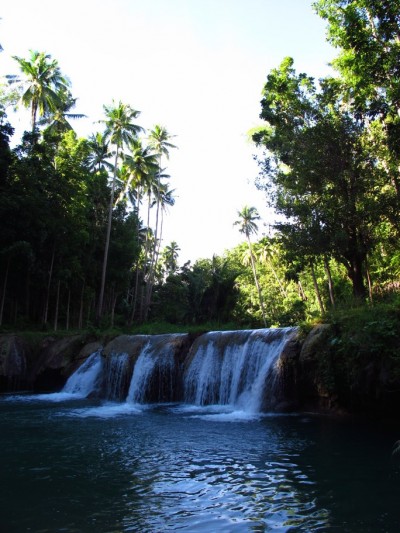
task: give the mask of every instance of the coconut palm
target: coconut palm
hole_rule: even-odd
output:
[[[263,319],[264,325],[266,328],[266,322],[265,313],[261,290],[258,279],[256,270],[254,253],[250,237],[253,234],[257,234],[258,228],[256,221],[260,219],[260,215],[255,207],[244,206],[242,210],[237,212],[239,218],[233,224],[239,226],[239,231],[246,236],[254,279],[258,294],[260,307]]]
[[[178,148],[168,141],[176,136],[170,134],[165,127],[159,125],[155,125],[152,131],[151,129],[148,139],[149,144],[158,155],[159,157],[166,156],[167,159],[169,159],[169,150],[172,148]],[[161,163],[160,166],[161,169]]]
[[[30,50],[30,57],[26,59],[16,56],[12,56],[19,64],[22,74],[22,78],[15,76],[9,76],[10,83],[19,83],[22,93],[20,100],[23,106],[31,109],[31,120],[32,130],[35,130],[38,113],[41,117],[47,113],[55,112],[58,108],[62,107],[61,92],[68,91],[70,84],[69,80],[62,74],[57,61],[51,58],[51,55],[41,52]]]
[[[162,241],[164,215],[167,211],[169,207],[173,206],[175,203],[175,199],[173,195],[176,189],[169,189],[167,184],[163,184],[160,189],[160,198],[159,198],[161,213],[160,229],[159,236],[159,243],[163,242]]]
[[[172,274],[175,273],[178,267],[178,258],[180,249],[176,241],[173,241],[163,249],[163,257],[166,269],[168,274]]]
[[[94,172],[100,172],[106,170],[113,170],[113,165],[109,162],[112,155],[109,149],[109,142],[105,138],[103,134],[99,132],[90,136],[88,140],[90,151],[87,159],[87,163],[90,170]]]
[[[111,188],[108,218],[102,273],[100,293],[97,311],[96,321],[99,322],[102,312],[106,274],[112,222],[112,215],[114,204],[115,185],[117,176],[118,163],[124,146],[132,142],[143,129],[143,128],[133,122],[141,113],[130,106],[121,102],[118,103],[113,102],[111,106],[104,106],[104,110],[106,118],[102,121],[105,125],[104,139],[109,141],[115,148],[115,156]]]
[[[47,132],[54,134],[64,133],[73,129],[69,121],[71,119],[87,118],[85,114],[71,113],[70,111],[76,104],[77,99],[72,97],[70,91],[66,89],[62,89],[59,94],[60,100],[60,106],[53,110],[46,112],[42,119],[38,121],[38,125],[47,125]]]
[[[169,207],[175,205],[175,199],[173,195],[176,189],[170,190],[167,184],[161,184],[158,191],[159,198],[158,199],[161,213],[160,222],[159,238],[157,239],[155,257],[157,260],[160,256],[160,251],[162,240],[163,229],[164,215],[167,211]]]
[[[157,155],[159,160],[158,163],[158,184],[161,185],[162,161],[162,155],[169,159],[169,151],[171,148],[175,148],[177,147],[168,141],[175,136],[170,134],[164,126],[156,125],[150,132],[148,139],[149,145],[154,151]],[[155,225],[155,236],[157,241],[158,227],[159,211],[159,207],[160,199],[158,194],[157,196],[156,222]]]
[[[132,186],[137,189],[137,195],[139,202],[141,198],[141,193],[145,183],[149,182],[150,176],[155,175],[157,170],[157,163],[155,154],[151,151],[150,147],[145,147],[140,139],[134,139],[129,146],[130,153],[124,156],[124,164],[127,169],[127,178],[121,191],[114,205],[116,205],[128,196],[128,192]],[[140,207],[138,203],[137,208]]]
[[[155,234],[154,247],[152,251],[152,256],[148,281],[145,310],[145,317],[147,316],[148,308],[150,304],[152,289],[154,282],[154,276],[157,264],[157,260],[159,247],[159,222],[160,204],[161,192],[162,162],[162,157],[164,156],[169,160],[169,150],[177,147],[169,141],[174,137],[174,136],[169,133],[166,128],[160,125],[155,125],[153,129],[151,130],[148,138],[149,146],[151,146],[158,158],[158,166],[157,181],[155,189],[156,207]]]

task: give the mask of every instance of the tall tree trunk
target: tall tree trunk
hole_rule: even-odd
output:
[[[82,329],[83,325],[83,316],[84,298],[85,280],[83,280],[81,292],[80,301],[79,315],[78,322],[78,329]]]
[[[140,212],[141,194],[141,190],[140,185],[137,190],[137,211],[136,216],[137,214],[137,249],[139,255],[137,259],[136,266],[135,278],[134,289],[132,303],[132,308],[128,324],[132,325],[135,316],[137,305],[138,296],[139,288],[139,267],[140,245]]]
[[[111,306],[111,327],[114,327],[115,311],[116,304],[118,296],[118,293],[113,289],[112,299]]]
[[[27,270],[26,283],[26,288],[25,307],[25,313],[29,321],[30,313],[30,284],[31,272],[29,266]]]
[[[259,302],[262,315],[263,319],[264,327],[267,327],[265,312],[263,299],[262,296],[261,289],[259,284],[258,277],[256,272],[255,261],[251,243],[249,236],[247,234],[247,240],[249,248],[251,264],[255,283],[258,294]]]
[[[8,257],[6,267],[4,278],[2,294],[2,297],[0,309],[0,326],[2,325],[3,321],[3,316],[5,301],[8,279],[10,263],[11,259],[12,258]]]
[[[367,294],[366,287],[365,289],[364,279],[362,271],[363,262],[361,258],[355,257],[354,259],[353,257],[348,270],[348,275],[352,283],[353,296],[358,299],[364,300]]]
[[[162,239],[163,223],[163,216],[161,212],[160,236],[158,240],[154,243],[155,245],[154,254],[155,252],[154,261],[152,265],[153,267],[150,274],[150,283],[148,289],[146,304],[146,315],[144,319],[147,320],[147,314],[151,304],[151,298],[153,290],[154,284],[155,270],[157,266],[158,260],[160,256],[161,243]],[[157,217],[158,219],[158,214]],[[156,226],[157,228],[157,223]]]
[[[148,311],[151,304],[151,299],[155,276],[155,270],[157,265],[158,259],[158,251],[162,242],[158,243],[158,230],[159,222],[160,200],[160,185],[161,157],[160,157],[158,178],[157,181],[157,189],[156,210],[156,214],[155,227],[153,248],[151,256],[149,271],[149,280],[146,292],[145,313],[144,320],[147,320]]]
[[[106,237],[105,248],[104,252],[102,272],[100,293],[96,315],[96,325],[99,325],[102,314],[103,308],[103,302],[104,296],[106,275],[111,232],[112,221],[112,217],[114,204],[115,184],[117,171],[117,167],[119,155],[119,146],[117,145],[112,183],[110,198],[108,218]]]
[[[141,295],[140,320],[143,321],[147,318],[148,311],[147,307],[147,303],[148,285],[150,282],[150,263],[149,265],[151,248],[150,229],[150,216],[151,196],[149,191],[148,196],[147,227],[144,258],[143,277],[145,283],[142,288]]]
[[[17,323],[18,317],[18,309],[19,311],[18,304],[18,300],[15,301],[14,318],[14,325],[18,324]]]
[[[92,312],[92,307],[94,310],[96,306],[94,297],[93,297],[89,300],[88,304],[87,317],[87,323],[91,322],[90,321],[91,314]]]
[[[71,291],[69,287],[68,288],[68,296],[67,300],[66,319],[66,328],[67,332],[69,330],[70,320],[70,309]]]
[[[51,286],[53,269],[55,256],[55,246],[54,244],[50,267],[48,281],[46,295],[45,306],[43,319],[43,323],[44,327],[47,324],[48,318],[49,301],[50,297],[50,290]]]
[[[135,316],[137,303],[138,294],[139,276],[139,265],[137,262],[136,267],[135,276],[135,280],[133,290],[131,309],[130,317],[129,320],[128,325],[132,325]]]
[[[323,257],[324,264],[324,268],[327,276],[330,299],[332,307],[335,307],[335,303],[333,287],[333,283],[330,269],[328,260],[326,256]]]
[[[310,261],[310,266],[312,278],[314,286],[314,288],[317,298],[318,303],[322,314],[325,313],[325,310],[321,296],[317,280],[313,261]]]
[[[365,261],[366,265],[366,272],[368,285],[368,289],[369,297],[371,304],[373,303],[373,299],[372,282],[370,274],[369,266],[367,258],[366,259]]]
[[[303,301],[307,301],[307,297],[304,291],[303,286],[300,279],[298,279],[297,283],[298,285],[299,295],[302,300]]]
[[[58,319],[59,309],[60,289],[60,281],[59,279],[57,284],[56,301],[55,310],[54,327],[54,331],[57,331],[58,327]]]

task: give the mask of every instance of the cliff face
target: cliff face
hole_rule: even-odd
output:
[[[62,338],[46,337],[38,344],[26,340],[16,335],[0,335],[0,392],[15,392],[23,390],[44,391],[52,392],[60,390],[68,378],[87,357],[100,346],[100,342],[88,342],[86,335],[78,335]]]
[[[16,335],[2,335],[0,338],[0,392],[6,392],[24,389],[29,386],[28,371],[28,362],[31,351],[29,345]]]
[[[350,358],[336,347],[332,327],[328,325],[318,325],[304,339],[299,335],[287,343],[279,361],[279,385],[275,396],[264,408],[282,412],[305,411],[339,413],[353,413],[384,417],[397,416],[400,408],[400,375],[390,357],[374,354],[357,358]],[[108,358],[116,353],[126,353],[132,362],[137,359],[142,344],[128,335],[119,336],[102,346],[101,341],[90,339],[83,334],[62,338],[47,337],[35,345],[16,335],[0,335],[0,392],[14,392],[26,390],[37,392],[55,392],[61,390],[68,378],[90,354],[101,348],[103,357]],[[193,340],[189,335],[179,341],[179,359],[182,363]]]
[[[400,375],[397,361],[386,354],[362,349],[356,356],[338,348],[338,339],[333,327],[326,324],[317,325],[303,340],[297,340],[297,346],[289,347],[281,357],[281,378],[284,398],[291,410],[311,411],[342,414],[349,413],[384,418],[398,417],[400,406]]]

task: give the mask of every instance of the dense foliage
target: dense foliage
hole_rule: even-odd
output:
[[[11,74],[0,89],[0,326],[20,329],[25,327],[75,329],[94,325],[132,328],[156,321],[189,327],[204,324],[250,327],[298,324],[355,303],[372,305],[398,290],[400,269],[399,220],[400,178],[400,73],[399,68],[400,0],[317,0],[313,8],[328,23],[328,39],[339,51],[333,65],[336,75],[317,81],[304,73],[297,73],[292,58],[286,58],[266,76],[261,105],[262,126],[253,133],[260,170],[257,186],[266,191],[266,199],[281,217],[269,234],[258,237],[260,218],[255,208],[245,205],[234,222],[245,241],[222,255],[179,266],[179,243],[162,244],[163,217],[175,201],[164,165],[176,146],[166,128],[157,125],[148,133],[140,125],[140,112],[120,101],[104,107],[103,129],[86,138],[77,138],[71,120],[83,116],[72,112],[76,101],[71,92],[71,84],[51,55],[32,51],[28,59],[14,57],[21,74]],[[8,106],[22,105],[30,109],[31,123],[21,140],[15,140],[7,114]]]
[[[315,3],[316,11],[329,22],[328,37],[333,45],[342,48],[333,65],[337,70],[337,75],[316,81],[304,73],[296,74],[292,58],[285,58],[279,67],[271,71],[264,86],[261,116],[265,125],[253,134],[253,140],[265,151],[258,157],[261,170],[257,185],[268,192],[271,203],[285,219],[277,227],[288,260],[296,264],[299,273],[307,266],[312,270],[317,261],[324,263],[333,303],[333,291],[329,263],[333,260],[344,268],[351,283],[353,296],[364,301],[368,291],[371,302],[374,293],[396,283],[398,276],[399,189],[398,184],[399,162],[398,156],[399,76],[397,59],[399,50],[398,36],[400,28],[399,3],[370,0],[321,0]],[[319,306],[324,309],[322,298]]]

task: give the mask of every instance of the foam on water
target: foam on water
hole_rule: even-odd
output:
[[[258,420],[261,418],[261,414],[251,413],[246,411],[240,410],[233,410],[235,411],[227,412],[213,413],[192,415],[191,418],[197,418],[210,421],[217,422],[248,422]]]
[[[74,393],[62,392],[56,393],[29,394],[7,395],[2,399],[7,402],[46,402],[60,402],[85,398],[85,396]]]
[[[74,409],[59,413],[59,416],[77,418],[95,418],[108,419],[122,416],[142,414],[144,410],[141,406],[133,404],[123,403],[107,403],[97,406]]]
[[[259,413],[252,413],[244,410],[236,409],[232,406],[228,405],[213,404],[205,406],[201,406],[192,404],[181,404],[173,407],[171,410],[177,414],[181,414],[190,418],[195,418],[218,422],[227,422],[253,421],[259,419],[262,415]]]

